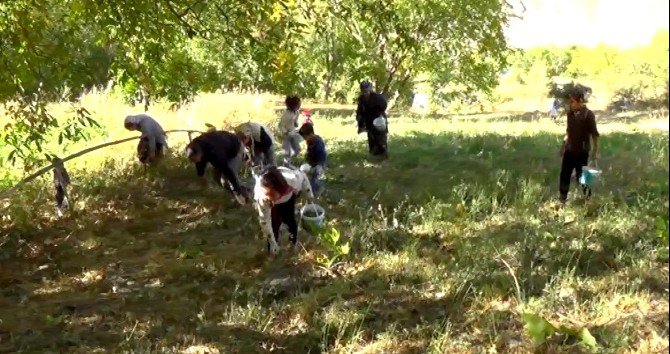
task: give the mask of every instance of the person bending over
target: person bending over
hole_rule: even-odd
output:
[[[279,250],[279,234],[282,223],[286,225],[290,234],[290,241],[293,249],[297,244],[297,238],[298,226],[295,213],[296,199],[304,192],[309,202],[313,202],[314,198],[307,176],[299,170],[283,167],[269,166],[256,180],[256,184],[254,188],[254,197],[261,227],[267,237],[267,251],[273,254],[277,254]]]
[[[223,187],[221,180],[225,179],[228,189],[233,192],[235,198],[241,205],[245,205],[248,195],[246,188],[240,184],[238,174],[244,157],[245,149],[240,140],[235,134],[224,131],[214,131],[204,133],[191,141],[186,148],[186,154],[190,161],[195,163],[197,173],[203,186],[208,185],[204,176],[207,164],[211,164],[214,169],[214,179],[216,184]]]
[[[166,135],[161,125],[154,119],[150,116],[145,114],[140,114],[138,115],[130,115],[125,118],[124,123],[125,128],[132,131],[141,131],[141,136],[140,141],[138,144],[137,151],[140,162],[145,163],[150,163],[155,161],[163,156],[166,148],[167,148]]]

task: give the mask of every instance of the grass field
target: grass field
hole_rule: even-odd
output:
[[[322,256],[330,251],[320,241],[301,233],[302,250],[269,259],[252,209],[238,207],[229,195],[217,188],[199,189],[194,169],[180,154],[185,136],[170,137],[171,154],[158,169],[146,171],[134,163],[134,143],[126,143],[85,156],[71,164],[73,214],[56,220],[48,178],[35,180],[2,204],[0,239],[0,352],[138,352],[237,353],[275,352],[294,353],[491,353],[668,352],[668,120],[600,117],[602,182],[589,202],[572,193],[565,209],[556,208],[559,164],[558,149],[564,127],[548,120],[524,120],[502,114],[437,119],[395,115],[390,121],[390,159],[380,164],[367,161],[363,135],[357,136],[346,106],[317,109],[316,129],[326,140],[330,154],[327,190],[320,203],[326,207],[328,220],[351,245],[351,251],[329,270],[323,268]],[[190,108],[175,112],[165,109],[154,112],[167,128],[201,128],[205,121],[222,127],[224,120],[241,121],[253,116],[265,122],[273,119],[271,96],[261,100],[210,95],[199,98]],[[83,100],[105,128],[93,134],[96,141],[133,136],[119,124],[132,109],[102,95],[91,95]],[[598,344],[593,348],[575,335],[553,334],[542,343],[532,341],[533,327],[524,315],[533,314],[576,331],[586,328]],[[70,146],[66,152],[77,151],[82,146]]]

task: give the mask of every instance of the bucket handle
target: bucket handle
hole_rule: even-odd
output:
[[[311,208],[312,212],[313,211],[317,214],[319,214],[319,210],[317,209],[317,205],[313,203],[310,203],[305,205],[306,210],[310,208]]]

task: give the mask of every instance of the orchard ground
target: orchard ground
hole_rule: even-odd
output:
[[[323,200],[329,222],[352,247],[332,269],[324,270],[322,258],[331,252],[317,239],[301,233],[302,249],[292,254],[285,251],[276,258],[268,258],[253,210],[237,206],[229,194],[218,188],[199,189],[193,166],[182,155],[186,134],[170,135],[171,150],[163,165],[148,171],[135,164],[135,141],[93,152],[69,163],[73,212],[63,219],[55,219],[49,173],[2,202],[0,237],[0,351],[137,352],[343,352],[446,353],[469,352],[660,352],[668,349],[668,119],[648,118],[644,113],[614,116],[599,115],[602,179],[589,202],[572,192],[566,208],[556,207],[560,159],[557,152],[566,124],[533,115],[497,114],[423,117],[397,112],[390,118],[389,160],[379,163],[367,159],[364,135],[356,135],[351,108],[303,104],[313,109],[316,132],[324,137],[331,157]],[[200,95],[192,105],[174,112],[161,105],[152,113],[168,129],[203,129],[206,122],[220,128],[249,119],[271,122],[277,96],[213,95]],[[88,144],[134,136],[121,125],[124,115],[139,112],[104,93],[84,96],[83,103],[101,125]],[[550,335],[542,345],[532,341],[521,314],[536,314],[558,327],[587,328],[598,343],[595,350],[577,339]],[[61,146],[48,147],[63,157],[85,145]],[[66,105],[53,106],[55,114],[65,117]]]

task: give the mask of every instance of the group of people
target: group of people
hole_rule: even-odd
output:
[[[185,148],[186,157],[195,165],[197,174],[203,187],[208,185],[204,176],[207,165],[213,165],[215,184],[229,190],[240,205],[255,204],[262,230],[267,236],[267,249],[275,255],[279,249],[279,237],[281,225],[287,226],[291,248],[297,244],[298,224],[296,218],[296,200],[303,193],[311,204],[325,190],[322,181],[328,161],[325,141],[315,131],[309,111],[301,109],[301,99],[297,96],[288,96],[285,100],[285,109],[279,118],[276,131],[280,135],[283,152],[283,167],[275,164],[275,150],[276,140],[271,130],[265,125],[254,122],[247,122],[236,127],[234,131],[210,130],[193,139]],[[360,83],[361,94],[358,100],[357,115],[358,133],[367,132],[369,152],[374,156],[387,157],[387,102],[383,96],[373,91],[369,81]],[[157,163],[164,155],[167,144],[164,130],[155,119],[145,114],[126,116],[124,123],[125,129],[142,132],[137,149],[139,161],[146,164]],[[241,183],[238,175],[244,163],[251,166],[256,181],[252,193]],[[297,169],[293,164],[300,153],[303,140],[306,144],[305,162]]]
[[[187,158],[195,164],[198,177],[203,185],[207,185],[204,175],[207,164],[211,164],[214,169],[214,180],[216,184],[230,190],[239,204],[244,205],[253,202],[258,213],[260,224],[268,239],[267,246],[269,252],[277,254],[280,228],[283,223],[287,226],[293,248],[297,243],[296,199],[303,193],[311,203],[324,191],[322,180],[327,164],[326,143],[315,131],[309,112],[301,109],[301,99],[296,96],[288,96],[285,100],[285,109],[278,121],[277,128],[284,153],[282,166],[276,166],[274,152],[276,141],[270,129],[261,123],[248,122],[236,127],[233,132],[211,130],[193,139],[185,149]],[[593,112],[586,107],[584,92],[576,91],[570,94],[570,103],[567,115],[567,130],[561,150],[562,163],[560,175],[560,201],[566,202],[572,175],[580,177],[583,167],[588,164],[589,156],[596,157],[598,153],[598,132]],[[366,132],[370,156],[388,158],[387,137],[388,133],[387,102],[383,95],[373,91],[371,82],[365,81],[360,84],[361,93],[357,103],[356,118],[359,134]],[[147,114],[127,116],[124,123],[127,129],[141,131],[142,135],[138,147],[138,157],[142,163],[151,163],[161,158],[167,145],[164,132],[160,124]],[[254,173],[255,183],[252,196],[239,179],[238,174],[244,163],[261,170]],[[294,167],[293,163],[300,153],[302,140],[307,144],[305,163],[299,168]],[[581,189],[586,196],[591,196],[591,191],[586,185]],[[305,119],[300,123],[300,116]]]

